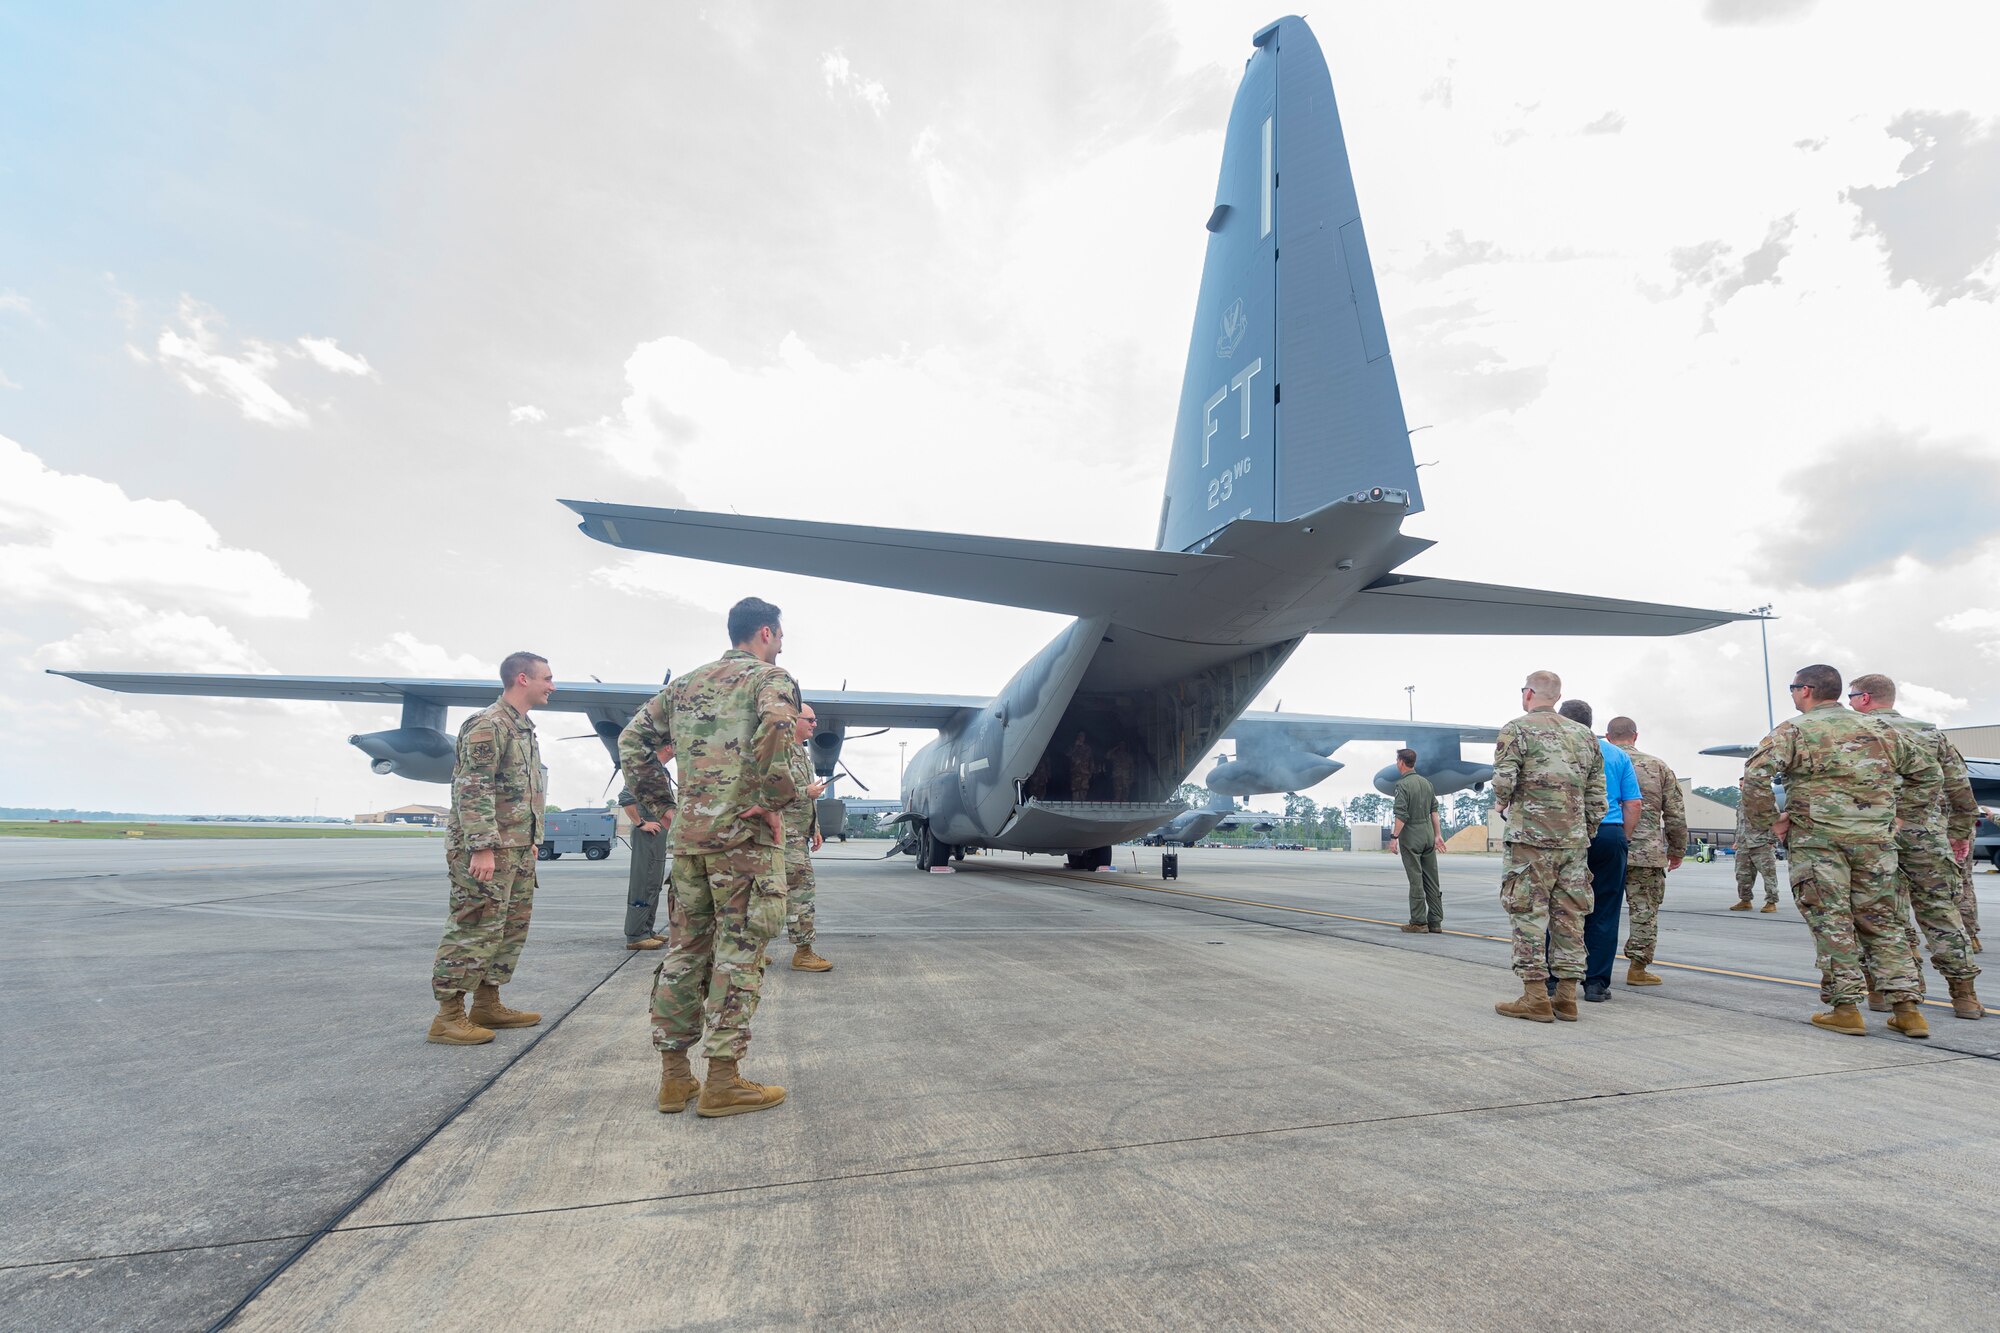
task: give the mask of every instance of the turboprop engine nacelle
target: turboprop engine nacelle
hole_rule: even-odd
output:
[[[351,735],[348,742],[370,758],[372,772],[384,775],[393,774],[416,780],[446,783],[451,781],[455,758],[454,739],[432,727],[407,726],[380,732]]]
[[[1420,758],[1417,771],[1430,780],[1436,793],[1441,796],[1456,793],[1470,788],[1478,790],[1493,779],[1493,766],[1457,761],[1433,767],[1425,765]],[[1394,764],[1380,770],[1373,778],[1373,786],[1384,795],[1394,795],[1396,783],[1401,774]]]
[[[1219,764],[1207,777],[1204,784],[1211,791],[1230,796],[1248,796],[1304,791],[1316,785],[1344,767],[1341,762],[1305,749],[1260,753]]]

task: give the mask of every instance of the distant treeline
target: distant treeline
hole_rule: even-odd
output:
[[[201,822],[307,823],[349,822],[307,815],[276,816],[258,815],[207,815],[161,814],[91,810],[14,807],[0,807],[0,820],[80,820],[92,822],[110,821]]]

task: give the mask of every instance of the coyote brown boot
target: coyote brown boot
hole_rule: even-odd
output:
[[[683,1112],[689,1101],[697,1097],[701,1090],[701,1084],[693,1077],[687,1053],[683,1051],[662,1050],[662,1075],[658,1093],[657,1108],[660,1113],[670,1114]]]
[[[1973,978],[1948,979],[1949,990],[1955,1016],[1964,1019],[1979,1019],[1984,1015],[1983,1007],[1975,992]]]
[[[468,1021],[464,1007],[463,992],[455,992],[448,998],[439,1002],[438,1014],[432,1021],[427,1038],[429,1043],[456,1045],[471,1045],[489,1043],[495,1038],[491,1030]]]
[[[542,1015],[536,1012],[514,1010],[501,1003],[498,986],[483,982],[476,991],[470,1014],[472,1022],[494,1029],[526,1027],[538,1024]]]
[[[1629,963],[1626,981],[1627,986],[1652,986],[1662,984],[1662,979],[1658,975],[1649,973],[1646,969],[1646,961],[1633,961]]]
[[[1896,1001],[1893,1014],[1886,1025],[1912,1039],[1926,1039],[1930,1035],[1927,1023],[1916,1001]]]
[[[1814,1014],[1810,1020],[1814,1025],[1848,1035],[1866,1035],[1868,1030],[1865,1021],[1857,1008],[1851,1003],[1836,1004],[1830,1013]]]
[[[796,946],[791,962],[791,969],[813,972],[823,972],[832,969],[833,963],[816,954],[810,943]]]
[[[744,1080],[738,1074],[738,1060],[711,1058],[708,1063],[708,1077],[700,1090],[697,1113],[701,1117],[719,1117],[759,1111],[778,1105],[785,1099],[786,1091],[782,1086],[765,1086]]]
[[[1551,1000],[1544,981],[1537,979],[1524,981],[1522,997],[1514,1001],[1496,1003],[1495,1010],[1498,1014],[1544,1023],[1554,1022]]]
[[[1730,907],[1728,911],[1741,911],[1746,912],[1753,910],[1753,905],[1750,899],[1742,899]]]
[[[1551,998],[1551,1009],[1554,1018],[1560,1021],[1575,1022],[1578,1018],[1577,1002],[1579,982],[1573,979],[1558,979],[1556,990]]]
[[[1775,901],[1766,901],[1760,910],[1763,913],[1774,913],[1778,910]]]

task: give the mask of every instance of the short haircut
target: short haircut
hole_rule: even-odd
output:
[[[1411,748],[1401,748],[1396,751],[1396,758],[1399,763],[1414,769],[1417,762],[1417,753]]]
[[[1561,698],[1561,679],[1556,673],[1538,670],[1529,674],[1526,679],[1526,685],[1535,692],[1538,697],[1552,701]]]
[[[1624,739],[1635,739],[1637,734],[1636,724],[1633,719],[1623,716],[1617,716],[1610,720],[1606,729],[1606,737],[1613,740]]]
[[[531,652],[518,651],[508,655],[500,664],[499,675],[503,688],[511,688],[517,676],[531,671],[535,664],[547,665],[547,659]]]
[[[746,597],[730,608],[727,619],[727,629],[732,645],[740,645],[753,639],[759,630],[767,627],[776,630],[780,624],[781,613],[778,607],[755,597]]]
[[[1593,726],[1593,711],[1588,703],[1579,699],[1564,701],[1557,711],[1563,716],[1586,727]]]
[[[1892,679],[1883,674],[1864,674],[1853,679],[1849,684],[1850,690],[1856,692],[1865,692],[1879,702],[1892,705],[1896,702],[1896,686]]]
[[[1840,674],[1834,667],[1824,664],[1813,664],[1799,668],[1794,674],[1795,681],[1808,687],[1810,697],[1816,701],[1836,700],[1840,696],[1842,682]]]

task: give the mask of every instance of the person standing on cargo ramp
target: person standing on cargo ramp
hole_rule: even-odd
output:
[[[1586,967],[1583,922],[1592,905],[1586,849],[1607,808],[1603,759],[1593,732],[1554,711],[1561,698],[1561,679],[1552,672],[1536,671],[1520,689],[1528,712],[1503,727],[1497,741],[1493,783],[1496,807],[1506,819],[1501,901],[1512,925],[1514,970],[1524,985],[1520,999],[1494,1005],[1499,1014],[1541,1022],[1577,1020],[1577,985]],[[1546,986],[1552,972],[1559,984],[1552,998]]]
[[[1657,942],[1657,919],[1664,897],[1667,873],[1680,867],[1687,838],[1683,798],[1676,773],[1662,760],[1637,749],[1638,734],[1634,720],[1620,716],[1607,723],[1606,740],[1623,750],[1632,764],[1641,793],[1640,809],[1629,833],[1626,878],[1626,900],[1629,905],[1629,929],[1625,952],[1628,963],[1626,985],[1637,987],[1662,984],[1660,977],[1647,971],[1646,965],[1653,960]]]
[[[651,1007],[653,1044],[663,1057],[658,1110],[676,1114],[698,1095],[698,1115],[722,1116],[762,1110],[784,1101],[785,1089],[748,1083],[738,1073],[761,989],[765,947],[783,926],[787,906],[781,811],[795,796],[789,764],[800,697],[792,676],[774,663],[784,644],[778,607],[747,597],[729,611],[730,652],[672,682],[634,716],[619,736],[620,764],[629,789],[649,808],[663,808],[673,798],[654,756],[662,746],[673,745],[680,783],[670,843],[673,858],[668,952],[655,975]],[[687,1053],[704,1035],[709,1074],[704,1086],[693,1078]]]
[[[500,1002],[498,988],[510,981],[525,943],[536,885],[536,858],[543,834],[547,778],[528,711],[547,704],[556,687],[546,658],[519,651],[503,660],[499,673],[504,692],[496,702],[466,721],[458,733],[448,825],[447,867],[451,885],[449,919],[434,962],[433,989],[440,1006],[426,1040],[439,1044],[467,1045],[491,1042],[494,1029],[531,1026],[539,1022],[539,1013],[511,1009]],[[476,992],[469,1018],[463,1007],[467,990]]]
[[[1770,833],[1787,848],[1794,900],[1812,931],[1831,1012],[1811,1016],[1812,1024],[1850,1035],[1867,1035],[1867,1025],[1857,1007],[1866,993],[1863,964],[1894,1007],[1888,1026],[1910,1038],[1928,1037],[1928,1025],[1918,1006],[1917,961],[1897,912],[1895,824],[1924,825],[1938,797],[1942,774],[1935,756],[1892,725],[1842,707],[1840,673],[1828,664],[1800,667],[1788,689],[1800,716],[1781,723],[1764,739],[1744,769],[1741,804],[1751,830]],[[1788,794],[1784,813],[1777,811],[1772,785],[1782,780]]]

